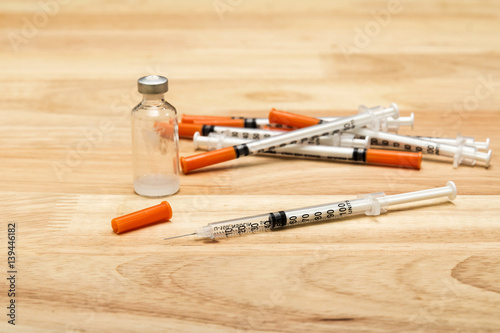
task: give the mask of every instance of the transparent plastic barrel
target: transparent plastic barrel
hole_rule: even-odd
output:
[[[229,220],[210,224],[196,231],[198,237],[206,237],[213,238],[230,237],[253,233],[272,231],[279,228],[287,227],[302,224],[334,220],[353,215],[368,214],[373,211],[373,201],[368,196],[352,200],[347,200],[321,205],[285,211],[281,211],[248,217]],[[375,211],[373,215],[380,213],[380,209]],[[379,196],[385,196],[382,192]]]

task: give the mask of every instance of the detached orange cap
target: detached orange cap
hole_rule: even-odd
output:
[[[138,211],[119,217],[112,219],[111,224],[114,232],[118,234],[134,229],[136,229],[156,222],[165,221],[169,220],[172,216],[172,211],[171,207],[169,203],[163,200],[160,204]]]
[[[198,124],[180,123],[178,125],[178,129],[179,137],[192,138],[196,132],[202,132],[203,125]]]
[[[284,111],[280,111],[273,108],[269,115],[269,123],[275,123],[289,126],[291,127],[302,128],[319,124],[321,120],[317,118],[302,115],[288,112]]]
[[[416,153],[412,152],[395,151],[385,150],[371,149],[367,149],[366,154],[366,162],[375,164],[379,164],[390,165],[409,168],[419,169],[421,168],[422,154],[421,152]]]

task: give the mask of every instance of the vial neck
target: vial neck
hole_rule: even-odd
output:
[[[165,102],[164,98],[164,94],[143,94],[143,97],[142,104],[149,105],[159,105],[164,103]]]

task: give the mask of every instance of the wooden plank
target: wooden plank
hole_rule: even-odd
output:
[[[499,331],[498,309],[500,305],[500,210],[499,135],[500,63],[498,57],[499,3],[488,1],[446,1],[402,2],[384,24],[379,16],[393,8],[390,1],[200,1],[178,2],[48,1],[21,0],[0,2],[0,188],[2,223],[0,238],[6,244],[8,223],[16,223],[17,307],[16,328],[0,320],[0,332],[69,332],[262,331],[268,332],[393,331]],[[483,141],[489,137],[494,151],[491,168],[461,166],[456,170],[444,159],[424,159],[421,171],[316,161],[247,157],[181,177],[181,192],[167,199],[174,209],[173,220],[117,236],[109,226],[112,218],[159,203],[132,193],[129,111],[141,98],[134,88],[137,77],[156,72],[170,77],[170,90],[166,98],[183,114],[265,117],[272,107],[317,116],[342,116],[356,113],[359,104],[370,106],[398,103],[403,117],[415,113],[415,129],[402,129],[400,133],[454,137],[459,133]],[[165,237],[188,233],[209,222],[325,203],[377,191],[393,194],[443,186],[448,179],[457,183],[459,195],[453,203],[444,198],[398,207],[379,217],[364,216],[217,241],[182,238],[164,241]],[[181,156],[196,154],[190,141],[181,139]],[[372,28],[372,36],[363,42],[359,32]],[[11,297],[1,292],[0,304],[6,308]],[[1,255],[7,272],[6,250]]]

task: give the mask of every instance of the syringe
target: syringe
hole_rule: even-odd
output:
[[[196,230],[192,233],[184,235],[171,237],[164,239],[169,239],[194,235],[201,238],[209,238],[214,239],[275,230],[279,228],[308,223],[328,221],[355,215],[365,214],[371,216],[375,216],[386,212],[388,207],[395,205],[436,198],[447,196],[451,200],[455,199],[457,192],[455,184],[450,180],[445,187],[431,189],[393,195],[386,195],[382,192],[379,192],[360,196],[356,199],[342,201],[321,205],[285,211],[281,211],[248,217],[233,219],[209,224]]]
[[[257,129],[258,128],[263,128],[271,124],[268,118],[256,118],[234,117],[210,116],[182,115],[182,124],[214,125],[217,126],[228,126],[232,127]],[[401,126],[411,126],[413,129],[414,117],[413,112],[410,117],[400,117],[396,119],[389,117],[380,123],[380,130],[397,132]],[[318,117],[321,121],[330,122],[344,117]],[[273,125],[277,130],[281,127],[286,128],[294,128],[285,125],[273,123]],[[362,111],[368,108],[360,106],[359,110]],[[380,107],[370,108],[372,110],[380,109]],[[279,111],[273,108],[270,112]]]
[[[317,118],[289,112],[277,110],[273,108],[269,115],[269,122],[272,123],[294,128],[302,128],[340,119],[342,117],[319,117]],[[392,117],[388,117],[380,120],[378,123],[370,124],[370,129],[375,130],[388,131],[397,132],[401,126],[410,126],[413,130],[414,116],[413,112],[410,117],[399,117],[395,119]],[[370,111],[382,110],[383,108],[379,106],[370,108],[361,105],[358,109],[359,113],[364,113]]]
[[[401,150],[401,148],[407,151],[419,152],[420,151],[424,154],[445,156],[453,158],[453,165],[455,168],[462,164],[471,165],[475,165],[477,160],[484,163],[484,167],[488,168],[490,164],[492,151],[490,150],[486,153],[482,152],[478,152],[476,147],[466,146],[462,143],[457,146],[446,144],[437,143],[430,141],[396,134],[370,130],[361,128],[351,132],[363,137],[370,137],[370,146],[385,149],[394,149]]]
[[[392,104],[389,108],[374,111],[370,110],[364,112],[353,116],[342,118],[338,120],[304,128],[284,133],[279,135],[234,146],[186,157],[181,157],[180,160],[183,172],[186,173],[203,167],[220,163],[267,150],[285,146],[288,144],[304,143],[325,135],[331,135],[370,124],[374,124],[374,128],[377,128],[376,124],[382,119],[389,117],[398,118],[399,114],[398,109],[396,104]]]
[[[341,162],[347,162],[365,164],[370,164],[420,169],[422,157],[422,153],[407,152],[376,149],[366,149],[360,148],[319,145],[302,145],[294,144],[272,150],[268,150],[257,155],[284,157],[303,158],[308,159]],[[242,144],[248,142],[248,140],[237,138],[229,137],[224,134],[212,133],[208,136],[201,136],[197,131],[193,137],[193,142],[196,149],[201,149],[212,150]]]
[[[271,130],[247,128],[230,127],[209,125],[202,125],[190,123],[179,123],[178,128],[179,136],[186,138],[193,138],[196,133],[201,133],[204,137],[213,134],[221,134],[228,138],[235,138],[244,139],[248,141],[264,139],[265,138],[278,135],[287,132],[280,130]],[[369,145],[369,138],[362,139],[356,138],[354,134],[342,132],[331,136],[322,136],[313,141],[307,141],[305,144],[325,145],[358,148],[367,148]],[[159,129],[163,124],[159,123],[156,125]]]

